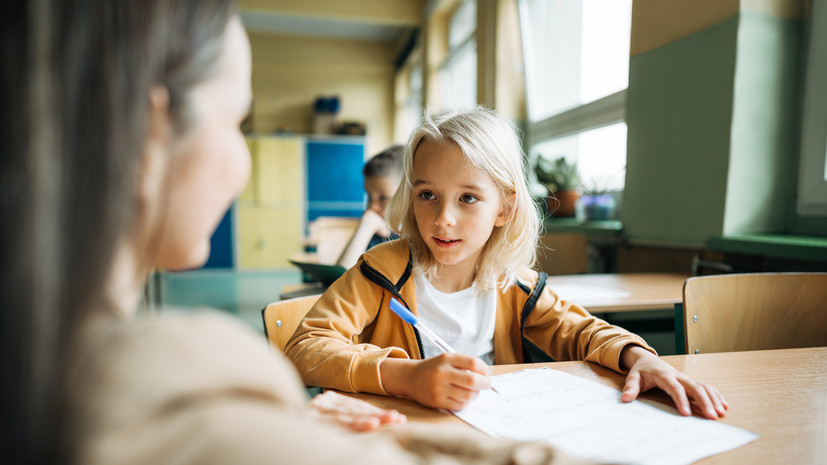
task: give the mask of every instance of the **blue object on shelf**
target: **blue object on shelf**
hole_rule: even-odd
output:
[[[314,111],[317,113],[338,113],[340,107],[339,96],[333,96],[331,97],[319,97],[315,100],[314,107]]]

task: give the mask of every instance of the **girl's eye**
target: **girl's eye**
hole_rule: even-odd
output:
[[[428,191],[423,191],[418,194],[418,195],[421,199],[426,200],[431,200],[435,199],[435,195],[432,192]]]
[[[475,196],[470,194],[465,194],[460,197],[462,202],[470,204],[476,203],[479,199]]]

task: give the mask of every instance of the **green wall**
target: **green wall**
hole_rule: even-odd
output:
[[[798,151],[798,83],[801,21],[745,12],[688,36],[631,58],[627,108],[628,139],[627,172],[622,221],[629,239],[703,246],[710,237],[736,233],[782,231],[788,228],[793,206],[792,198]]]
[[[799,130],[800,112],[797,84],[799,79],[801,23],[797,20],[778,18],[756,13],[745,12],[740,15],[731,144],[724,225],[724,235],[754,232],[782,232],[787,230],[794,208],[794,191],[796,184],[800,134]]]
[[[627,172],[624,195],[623,224],[628,238],[670,242],[703,244],[708,236],[722,231],[728,159],[736,51],[737,17],[631,58],[626,116],[628,128],[627,145]]]

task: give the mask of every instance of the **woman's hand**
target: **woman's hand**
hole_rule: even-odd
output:
[[[389,393],[410,398],[428,407],[459,411],[466,407],[470,401],[478,396],[480,390],[489,388],[491,384],[488,375],[488,367],[481,359],[463,354],[447,353],[424,360],[386,359],[380,365],[380,374],[383,385]]]
[[[373,431],[381,426],[403,423],[407,422],[407,417],[395,410],[385,410],[358,399],[336,393],[337,392],[328,391],[314,397],[309,404],[310,408],[318,413],[321,419],[330,421],[350,428],[355,431]]]
[[[695,381],[643,348],[633,345],[627,345],[621,353],[621,361],[624,366],[629,367],[629,371],[621,397],[622,402],[632,402],[640,393],[656,387],[660,388],[670,396],[681,414],[687,416],[691,415],[693,406],[698,413],[710,419],[715,419],[725,416],[729,406],[721,393],[711,385]]]

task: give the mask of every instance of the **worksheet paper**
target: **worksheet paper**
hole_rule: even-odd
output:
[[[570,454],[604,462],[646,465],[674,465],[685,464],[741,446],[757,439],[757,434],[711,420],[680,416],[674,408],[646,400],[637,400],[631,403],[621,403],[618,390],[566,373],[548,368],[521,371],[492,377],[492,384],[496,391],[486,390],[464,410],[454,413],[457,417],[492,436],[548,443]]]

